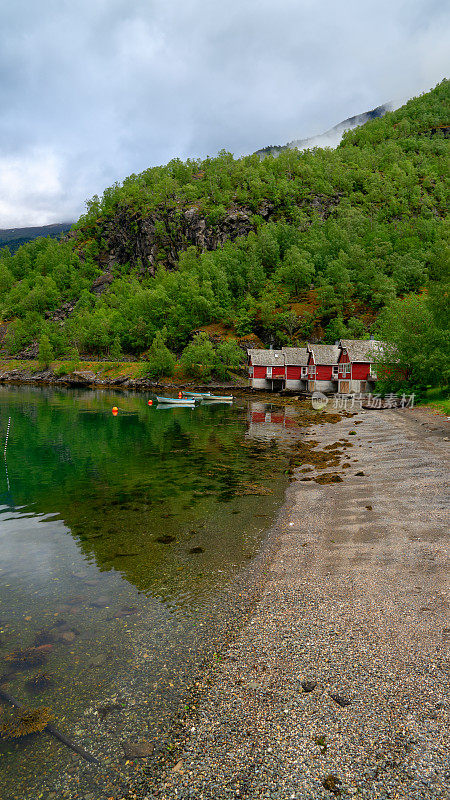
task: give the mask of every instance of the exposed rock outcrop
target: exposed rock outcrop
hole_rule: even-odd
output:
[[[101,248],[98,260],[105,272],[92,283],[91,292],[101,294],[113,280],[116,265],[129,264],[130,268],[138,268],[141,275],[154,275],[159,264],[168,269],[177,269],[180,253],[190,246],[196,247],[199,253],[214,250],[241,236],[247,236],[251,231],[256,229],[257,217],[266,221],[277,219],[279,213],[272,203],[264,201],[257,210],[256,216],[255,211],[247,207],[229,209],[218,221],[213,222],[194,204],[186,208],[159,209],[148,216],[143,216],[128,206],[119,207],[113,215],[98,221],[97,240]],[[300,208],[312,208],[325,220],[341,200],[342,192],[332,196],[322,195],[312,196],[299,202]],[[78,234],[76,230],[69,233],[68,238],[76,238]]]
[[[210,224],[205,217],[194,205],[186,209],[172,209],[165,212],[159,211],[144,218],[127,207],[119,208],[115,215],[100,223],[100,235],[106,246],[104,262],[108,272],[98,278],[91,290],[100,293],[105,289],[112,269],[117,264],[129,264],[133,267],[138,266],[142,274],[154,275],[159,262],[170,268],[174,268],[177,264],[180,252],[193,245],[201,252],[214,249],[230,240],[247,235],[255,226],[250,209],[232,210],[217,224]],[[266,205],[262,210],[267,218],[270,214],[270,207]]]

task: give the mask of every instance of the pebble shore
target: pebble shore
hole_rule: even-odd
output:
[[[178,747],[160,772],[149,767],[144,784],[130,789],[127,798],[143,800],[247,798],[323,800],[335,797],[375,800],[425,800],[450,797],[449,740],[449,676],[446,655],[450,641],[449,600],[446,584],[448,512],[446,497],[448,423],[424,412],[391,410],[380,412],[361,412],[334,425],[325,424],[304,434],[319,440],[319,449],[342,439],[348,444],[338,472],[343,482],[315,483],[322,470],[296,470],[283,510],[272,535],[278,546],[265,572],[263,594],[238,636],[231,642],[201,688],[197,706],[183,721]]]

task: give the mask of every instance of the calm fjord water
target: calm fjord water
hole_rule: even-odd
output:
[[[195,410],[147,407],[146,396],[106,392],[0,387],[0,686],[28,706],[51,706],[57,726],[84,747],[126,773],[124,742],[158,742],[183,698],[189,676],[202,659],[213,656],[215,637],[223,634],[234,580],[257,552],[283,498],[288,454],[270,442],[270,429],[256,434],[247,403],[196,406]],[[0,743],[1,798],[56,797],[112,796],[113,786],[64,747],[45,734]],[[4,461],[3,450],[9,416],[12,423]],[[120,407],[118,417],[111,416],[112,405]]]

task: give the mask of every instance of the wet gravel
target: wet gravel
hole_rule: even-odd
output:
[[[148,765],[141,780],[125,796],[141,800],[157,798],[256,798],[316,800],[340,796],[371,800],[448,798],[450,793],[448,669],[445,658],[450,638],[448,591],[446,585],[448,510],[445,482],[448,471],[445,421],[429,417],[423,412],[389,410],[382,412],[363,412],[336,425],[324,425],[312,433],[322,447],[341,437],[351,443],[344,454],[354,469],[335,468],[344,480],[338,483],[301,482],[302,472],[298,468],[272,539],[279,547],[264,571],[264,591],[249,620],[198,685],[198,693],[174,737],[173,751]],[[321,475],[315,467],[310,476]]]

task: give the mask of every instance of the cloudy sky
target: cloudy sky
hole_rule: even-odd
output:
[[[213,155],[222,147],[240,156],[269,144],[277,144],[319,133],[346,118],[388,101],[396,103],[432,87],[448,74],[450,44],[448,2],[440,0],[228,0],[25,0],[3,1],[0,10],[0,228],[73,220],[84,210],[84,200],[127,175],[178,157],[183,158]]]

